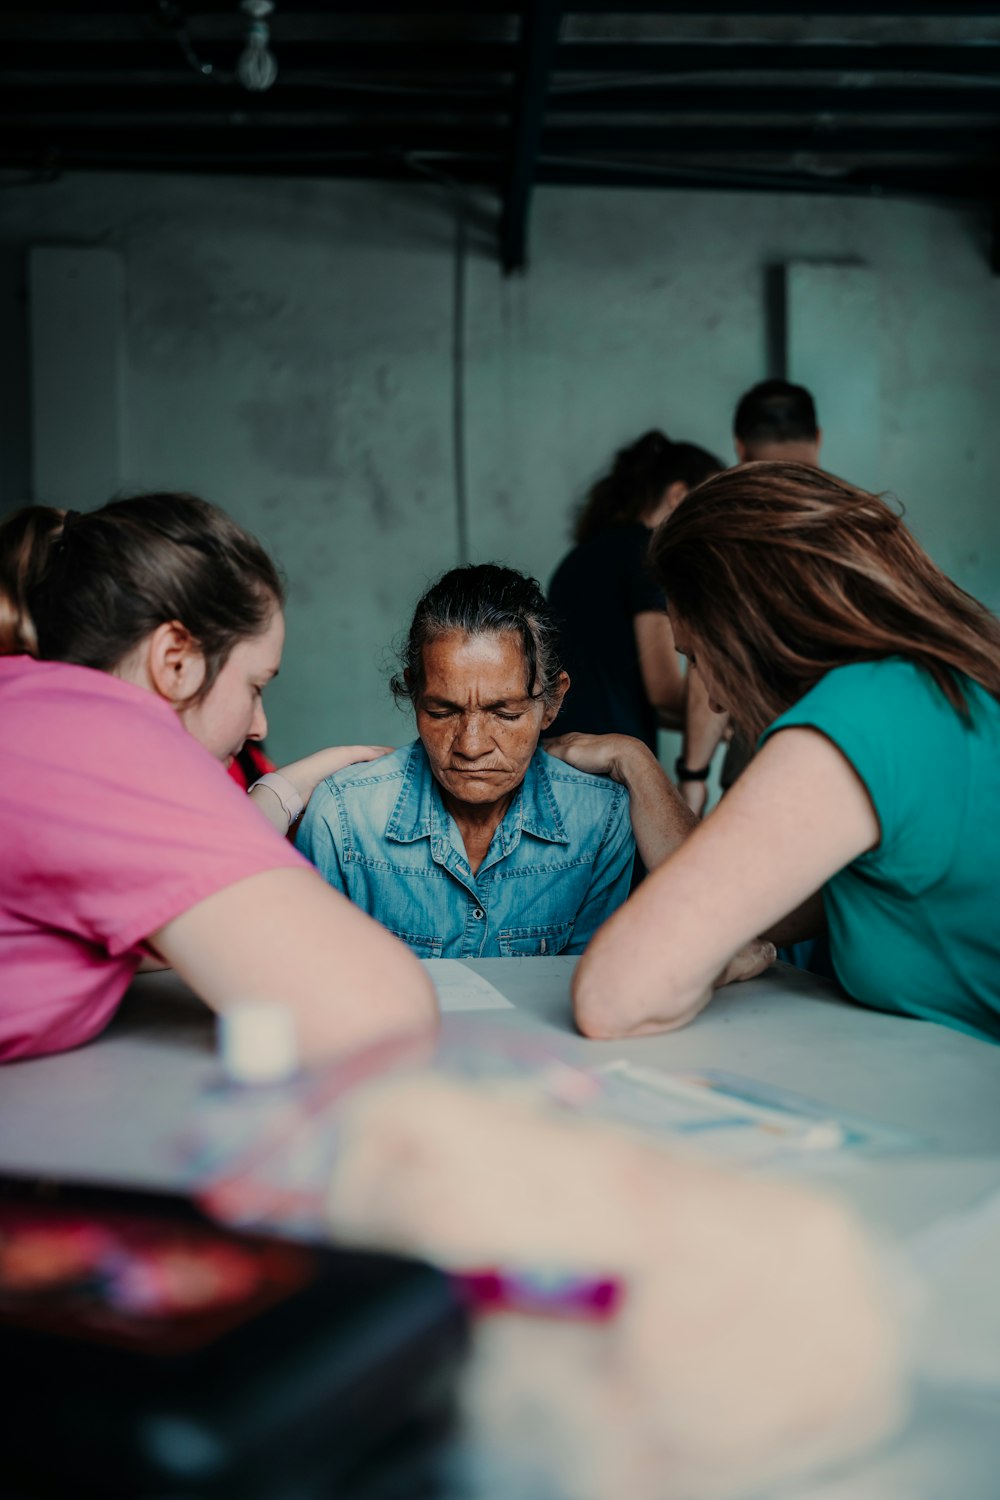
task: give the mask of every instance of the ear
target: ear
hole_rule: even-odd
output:
[[[815,441],[815,450],[818,467],[818,461],[823,439],[823,431],[817,426]]]
[[[742,464],[748,462],[748,451],[746,443],[738,437],[734,436],[734,447],[737,457],[737,463]]]
[[[675,480],[664,490],[658,502],[643,518],[646,525],[652,529],[656,528],[671,515],[687,494],[689,488],[683,480]]]
[[[663,498],[665,509],[664,518],[672,514],[686,497],[689,492],[689,487],[684,480],[676,480],[668,486]]]
[[[541,727],[544,732],[555,720],[561,707],[564,698],[570,686],[570,678],[564,670],[560,672],[550,703],[546,704]]]
[[[205,678],[205,663],[204,656],[190,632],[177,620],[160,624],[148,639],[146,646],[146,666],[150,683],[156,693],[176,707],[183,706],[200,688]]]

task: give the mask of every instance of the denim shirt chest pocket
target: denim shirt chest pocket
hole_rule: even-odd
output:
[[[497,934],[500,957],[552,956],[561,953],[572,938],[573,922],[563,922],[538,925],[501,928]]]

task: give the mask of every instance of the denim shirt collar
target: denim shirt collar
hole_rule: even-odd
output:
[[[406,844],[424,838],[431,839],[435,859],[439,857],[439,846],[451,842],[448,830],[449,819],[422,743],[419,739],[411,745],[400,790],[385,830],[387,839]],[[494,837],[500,837],[504,857],[517,847],[522,831],[551,843],[569,844],[569,840],[552,789],[544,751],[538,749],[533,756],[523,780]]]

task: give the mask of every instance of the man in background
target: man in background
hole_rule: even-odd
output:
[[[818,467],[822,434],[817,422],[814,400],[806,388],[780,379],[773,379],[759,383],[743,395],[736,408],[733,427],[734,443],[739,463],[758,461],[798,462]]]

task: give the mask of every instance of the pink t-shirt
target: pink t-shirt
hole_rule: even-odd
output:
[[[68,1049],[95,1036],[110,1020],[142,957],[145,938],[210,895],[253,874],[281,867],[310,868],[234,783],[221,765],[186,731],[172,708],[149,691],[93,669],[20,657],[0,657],[0,1060]]]

